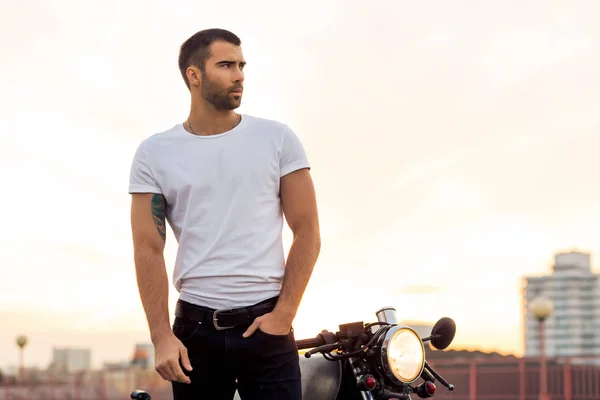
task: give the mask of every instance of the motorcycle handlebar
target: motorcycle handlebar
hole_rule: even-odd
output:
[[[324,338],[320,335],[316,337],[309,339],[304,339],[298,340],[297,339],[296,344],[299,350],[303,349],[307,349],[321,346],[325,344],[325,342]]]
[[[328,344],[332,344],[337,342],[338,340],[337,334],[326,330],[324,330],[314,338],[297,340],[296,344],[299,350],[319,347]]]

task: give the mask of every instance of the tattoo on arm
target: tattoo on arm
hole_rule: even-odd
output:
[[[153,220],[158,231],[164,242],[166,239],[166,228],[165,221],[166,201],[163,195],[158,194],[154,194],[152,198],[151,205]]]

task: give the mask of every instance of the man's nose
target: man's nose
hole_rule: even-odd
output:
[[[244,74],[241,68],[237,67],[236,66],[233,76],[233,78],[235,82],[243,82],[244,80]]]

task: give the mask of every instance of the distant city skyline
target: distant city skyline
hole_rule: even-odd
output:
[[[130,362],[134,356],[135,348],[150,342],[146,327],[142,308],[120,315],[119,319],[125,319],[135,322],[136,329],[126,329],[116,330],[107,325],[95,332],[84,329],[77,333],[58,330],[49,334],[44,334],[37,332],[34,336],[33,347],[38,351],[44,346],[49,346],[47,359],[38,354],[34,354],[34,360],[47,360],[35,365],[44,369],[50,365],[53,348],[58,347],[86,349],[91,349],[91,367],[99,370],[104,364]],[[525,345],[523,333],[524,326],[520,326],[517,331],[510,333],[518,337],[520,350],[509,349],[498,346],[479,346],[470,344],[478,339],[474,333],[464,332],[456,339],[449,349],[462,350],[481,350],[485,352],[497,352],[504,354],[524,355]],[[343,323],[361,319],[357,312],[355,318],[341,319],[333,314],[330,321],[324,319],[324,324],[321,329],[311,331],[302,328],[296,329],[296,336],[300,338],[313,337],[324,328],[334,332],[338,327],[336,323]],[[429,331],[437,319],[411,319],[401,318],[402,323],[412,324],[422,336]],[[590,266],[593,255],[581,250],[568,249],[556,251],[552,254],[553,258],[566,254],[582,254],[586,256]],[[415,286],[416,296],[421,297],[433,288],[425,285],[420,287]],[[18,365],[15,357],[15,363],[0,364],[0,370],[16,370]],[[548,276],[556,264],[552,261],[546,270],[533,275],[541,277]],[[486,338],[500,338],[501,333],[490,330]],[[364,321],[375,321],[375,315],[369,316],[368,311],[360,315],[365,317]],[[435,311],[435,295],[428,295],[432,305],[431,309]],[[26,348],[26,365],[33,366],[27,363],[31,350]],[[523,303],[517,312],[522,319]],[[520,283],[516,283],[515,290],[520,292]],[[0,332],[0,344],[4,336],[9,336]],[[391,304],[397,308],[400,316],[402,311],[398,306]],[[15,343],[14,356],[18,355]],[[528,279],[535,279],[530,273]],[[42,340],[36,344],[35,339]],[[86,318],[83,314],[78,318]],[[307,318],[315,318],[308,314]],[[58,345],[51,340],[57,340]],[[121,322],[117,326],[124,326]],[[16,335],[11,342],[15,342]],[[69,323],[64,320],[65,326]],[[98,352],[99,348],[105,350]],[[526,279],[525,275],[520,279]],[[353,314],[346,312],[348,316]]]
[[[295,130],[305,145],[317,190],[323,241],[321,254],[295,324],[297,337],[311,337],[342,322],[374,319],[378,307],[396,305],[400,318],[431,323],[446,315],[457,320],[456,347],[522,354],[521,276],[548,272],[555,252],[576,249],[600,255],[600,192],[597,157],[600,146],[600,23],[600,1],[553,3],[531,0],[515,5],[504,1],[408,3],[386,0],[371,3],[309,0],[301,3],[261,2],[201,3],[185,0],[176,6],[156,1],[143,8],[131,0],[118,3],[33,0],[6,4],[0,34],[3,60],[0,77],[0,176],[4,230],[0,230],[0,367],[19,362],[14,338],[23,332],[31,339],[25,351],[25,364],[48,364],[53,346],[91,346],[93,365],[130,355],[133,344],[149,340],[135,280],[129,222],[128,178],[132,157],[140,141],[185,120],[189,109],[189,95],[177,68],[177,51],[183,40],[202,28],[220,26],[240,35],[247,64],[244,98],[240,112],[283,121]],[[176,242],[169,230],[165,255],[170,276],[175,258]],[[170,304],[178,297],[171,285]],[[289,248],[290,234],[285,229],[285,246]]]

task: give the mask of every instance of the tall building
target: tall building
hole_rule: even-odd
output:
[[[53,348],[53,355],[51,368],[68,372],[77,372],[91,369],[91,350],[87,348]]]
[[[547,356],[600,356],[600,274],[594,274],[591,269],[591,257],[589,253],[574,252],[555,253],[554,264],[550,274],[534,277],[526,277],[523,290],[524,339],[525,356],[538,356],[540,352],[540,336],[539,323],[528,308],[530,303],[536,296],[544,296],[550,298],[554,305],[554,311],[546,321],[545,328],[546,333],[545,347]]]

